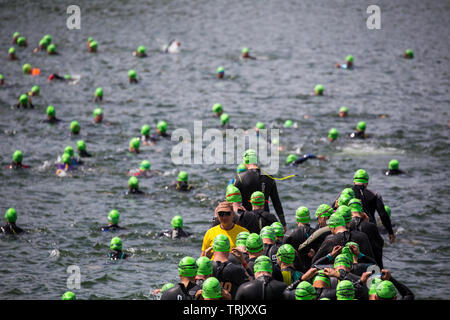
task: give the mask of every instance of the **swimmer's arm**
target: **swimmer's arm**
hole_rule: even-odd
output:
[[[271,189],[270,198],[271,200],[277,215],[279,219],[285,230],[286,232],[286,223],[282,206],[277,189],[277,187],[275,181],[273,181],[273,186]]]
[[[415,297],[412,291],[405,285],[401,283],[392,277],[391,276],[390,280],[398,291],[402,297],[402,300],[415,300]]]
[[[382,197],[378,194],[376,194],[376,209],[379,215],[383,225],[386,229],[388,232],[390,239],[392,236],[395,241],[394,231],[393,233],[393,231],[390,218],[386,211],[385,212],[384,203]],[[390,242],[393,242],[392,238]]]

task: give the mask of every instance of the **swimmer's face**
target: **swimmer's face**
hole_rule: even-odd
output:
[[[345,116],[346,118],[348,114],[346,113],[348,112],[343,111],[341,112],[339,112],[339,117],[344,118]]]
[[[99,123],[102,122],[103,118],[103,115],[99,115],[95,117],[94,120],[95,123]]]
[[[218,73],[217,76],[218,74],[218,78],[223,78],[224,74],[225,73]]]

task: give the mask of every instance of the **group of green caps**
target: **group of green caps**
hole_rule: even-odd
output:
[[[72,146],[66,146],[62,155],[61,158],[62,163],[67,163],[68,165],[71,161],[71,159],[76,155]],[[86,145],[84,141],[85,140],[78,140],[77,143],[77,150],[80,152],[86,151]]]

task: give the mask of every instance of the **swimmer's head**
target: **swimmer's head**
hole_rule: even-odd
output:
[[[363,212],[363,208],[361,200],[356,198],[351,198],[348,203],[348,207],[350,208],[351,212],[356,212],[361,213]]]
[[[118,237],[113,237],[110,243],[110,250],[122,251],[122,240]]]
[[[77,150],[81,152],[86,151],[86,145],[84,141],[82,140],[78,140],[77,143]]]
[[[327,224],[330,229],[335,229],[339,227],[343,227],[345,226],[345,222],[344,217],[340,216],[341,215],[332,214],[329,219],[328,218]]]
[[[171,225],[173,229],[179,228],[183,228],[183,220],[181,216],[179,215],[177,215],[173,217],[171,221]]]
[[[203,282],[202,289],[202,297],[205,299],[218,299],[222,298],[222,288],[221,284],[218,279],[214,277],[210,277]]]
[[[346,58],[346,61],[348,65],[352,65],[354,61],[354,57],[352,55],[348,55]]]
[[[229,184],[226,189],[226,201],[231,203],[242,202],[242,196],[240,191],[237,187],[232,184]]]
[[[160,133],[165,134],[167,130],[167,123],[164,121],[159,121],[157,124],[157,129],[158,133]]]
[[[349,198],[354,198],[355,196],[354,190],[351,188],[347,188],[349,187],[345,188],[341,191],[341,195],[344,194],[348,195],[351,197]]]
[[[27,44],[26,41],[26,37],[20,36],[19,38],[18,36],[17,42],[18,46],[24,46],[24,48]]]
[[[407,49],[404,54],[404,57],[410,59],[414,58],[414,53],[412,49]]]
[[[118,211],[114,209],[110,211],[108,215],[108,222],[114,225],[117,225],[119,223],[120,215]]]
[[[249,49],[247,48],[243,48],[241,52],[242,53],[242,57],[247,58],[249,55]]]
[[[146,53],[146,47],[141,45],[141,47],[140,45],[137,49],[137,53],[140,55],[145,55]]]
[[[246,231],[243,231],[238,234],[236,238],[236,245],[237,247],[242,246],[246,247],[246,240],[247,240],[250,233]]]
[[[354,286],[352,282],[348,280],[343,280],[338,283],[338,284],[336,288],[336,296],[337,300],[354,300],[355,295],[355,291]]]
[[[198,267],[197,271],[197,275],[209,276],[213,274],[213,265],[211,260],[205,256],[201,256],[203,257],[199,257],[196,261],[196,263]]]
[[[339,117],[346,117],[348,114],[348,108],[346,107],[341,107],[339,110]]]
[[[349,194],[341,193],[338,199],[338,206],[347,206],[349,202],[352,198]]]
[[[392,300],[392,299],[396,298],[397,294],[396,289],[394,285],[391,281],[387,280],[384,280],[377,285],[376,289],[376,293],[377,297],[381,299]]]
[[[71,75],[69,74],[65,74],[64,77],[65,80],[71,80]]]
[[[295,257],[296,253],[294,248],[289,244],[283,244],[283,245],[279,247],[279,248],[276,255],[283,263],[290,264],[294,262]]]
[[[15,48],[14,47],[10,47],[8,51],[9,56],[10,55],[14,55],[16,52]]]
[[[27,63],[23,65],[22,69],[24,74],[31,74],[32,70],[32,66],[28,63]]]
[[[140,144],[140,139],[135,137],[131,139],[129,143],[129,151],[132,152],[139,152]]]
[[[214,238],[212,247],[214,252],[230,252],[231,248],[230,245],[230,241],[228,237],[224,234],[219,234]]]
[[[288,164],[288,165],[296,161],[297,159],[298,161],[298,156],[295,154],[289,154],[286,159],[286,164]]]
[[[366,123],[363,121],[360,122],[359,121],[356,127],[356,130],[359,132],[364,132],[366,128]]]
[[[51,45],[48,45],[47,49],[47,53],[49,54],[53,54],[56,53],[56,46],[53,44],[49,44]]]
[[[52,42],[52,36],[50,34],[46,34],[42,39],[43,39],[48,43],[46,44],[51,44]]]
[[[212,109],[213,113],[216,113],[214,114],[218,115],[222,114],[223,110],[223,108],[221,104],[217,103],[213,105]]]
[[[5,213],[5,220],[9,223],[15,223],[17,220],[17,214],[15,209],[13,208],[9,208]]]
[[[28,96],[26,94],[22,94],[19,98],[19,100],[20,104],[25,106],[28,105],[29,99],[28,101]]]
[[[95,97],[102,98],[103,96],[103,90],[100,86],[99,88],[96,88],[95,93],[94,92]]]
[[[264,193],[263,193],[260,191],[256,191],[252,193],[250,199],[250,203],[254,206],[258,207],[260,206],[264,206],[265,202],[265,198]]]
[[[62,297],[62,300],[76,300],[76,297],[74,293],[70,291],[68,291],[64,293]]]
[[[389,163],[389,170],[399,170],[399,161],[395,159],[392,159]]]
[[[16,42],[19,36],[20,38],[20,33],[18,32],[14,32],[13,35],[13,42],[15,40]]]
[[[68,153],[64,153],[61,157],[61,160],[63,164],[70,164],[71,160],[71,158],[69,154]]]
[[[103,119],[103,111],[102,109],[98,107],[99,108],[94,109],[93,114],[94,118],[94,122],[96,123],[100,123]]]
[[[72,146],[66,146],[65,150],[64,148],[64,153],[66,153],[71,157],[75,156],[74,155],[74,150]]]
[[[149,161],[147,160],[143,160],[140,165],[140,170],[143,171],[147,171],[151,169],[151,165]]]
[[[316,95],[323,95],[324,89],[323,85],[319,84],[315,86],[314,91]]]
[[[260,235],[256,233],[251,233],[248,237],[246,241],[246,250],[250,253],[257,253],[263,250],[264,248],[264,244]]]
[[[339,215],[343,217],[346,224],[350,222],[351,222],[352,218],[351,208],[345,205],[340,205],[334,214]]]
[[[129,189],[132,189],[137,190],[139,187],[139,182],[137,178],[138,177],[133,176],[131,177],[130,177],[128,181],[128,185]]]
[[[137,73],[136,72],[134,69],[132,69],[128,71],[128,75],[129,79],[134,80],[136,80]]]
[[[220,118],[222,125],[226,125],[229,121],[229,115],[227,113],[223,113]]]
[[[308,208],[303,206],[300,206],[296,211],[296,222],[300,223],[307,224],[310,222],[310,212]]]
[[[275,232],[271,226],[266,226],[262,228],[260,232],[260,236],[263,240],[265,239],[269,239],[275,242],[276,238]]]
[[[237,173],[241,173],[247,171],[247,169],[244,164],[239,164],[236,169],[236,171]]]
[[[264,255],[261,255],[255,260],[254,265],[254,273],[263,272],[265,272],[272,273],[273,269],[273,267],[272,260],[268,257]]]
[[[186,171],[180,171],[178,175],[177,180],[179,182],[187,182],[188,180],[188,175]]]
[[[93,41],[94,41],[93,37],[88,37],[87,42],[89,43]]]
[[[328,137],[329,141],[335,141],[338,137],[338,130],[336,128],[332,128],[329,130]]]
[[[89,51],[93,52],[97,51],[98,46],[98,42],[94,40],[90,42],[89,43]]]
[[[219,78],[223,78],[224,74],[225,71],[223,67],[219,66],[216,71],[216,73],[218,77]]]
[[[149,136],[150,134],[150,126],[146,124],[142,126],[141,129],[141,135],[144,136]]]
[[[284,124],[285,129],[286,128],[289,128],[293,126],[293,121],[291,120],[286,120]]]
[[[321,282],[325,283],[327,289],[328,288],[331,286],[331,282],[329,277],[324,273],[324,270],[319,270],[317,274],[313,279],[313,284],[316,285],[317,285],[316,283],[317,281],[321,281]]]
[[[276,237],[284,237],[284,229],[281,223],[279,222],[275,222],[271,224],[271,226],[273,229],[275,233]]]
[[[186,256],[179,261],[178,268],[179,276],[184,277],[195,277],[197,273],[198,267],[195,259],[189,256]]]
[[[39,43],[39,47],[40,49],[44,49],[47,48],[48,44],[48,42],[43,38],[42,38]]]
[[[260,130],[265,129],[265,126],[263,122],[257,122],[255,126],[256,129]]]
[[[23,154],[21,150],[16,150],[13,154],[12,159],[14,163],[18,164],[22,163],[23,158]]]
[[[317,295],[316,290],[309,282],[305,281],[301,281],[297,286],[295,290],[295,299],[298,300],[315,300]]]
[[[358,169],[355,173],[353,179],[354,183],[360,183],[364,184],[369,182],[369,177],[368,173],[364,170],[362,169]]]
[[[39,86],[35,85],[36,86],[33,86],[31,90],[32,94],[32,95],[36,95],[36,96],[40,94],[40,90]]]
[[[72,134],[79,134],[81,129],[81,128],[80,124],[76,121],[72,121],[70,125],[70,129]]]
[[[322,217],[330,217],[333,213],[333,209],[327,204],[321,204],[317,209],[315,213],[315,217],[317,218]]]
[[[256,152],[254,149],[250,149],[246,150],[243,156],[243,164],[246,165],[253,164],[257,164],[258,160]]]

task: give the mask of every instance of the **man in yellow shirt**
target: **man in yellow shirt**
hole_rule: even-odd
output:
[[[229,238],[230,242],[230,249],[236,247],[236,238],[239,233],[244,231],[248,232],[248,230],[234,223],[233,220],[235,214],[233,210],[232,204],[225,201],[220,203],[215,210],[215,214],[220,224],[216,226],[209,229],[206,233],[203,240],[202,251],[202,255],[210,256],[210,251],[212,251],[212,248],[215,237],[220,234],[225,234]]]

